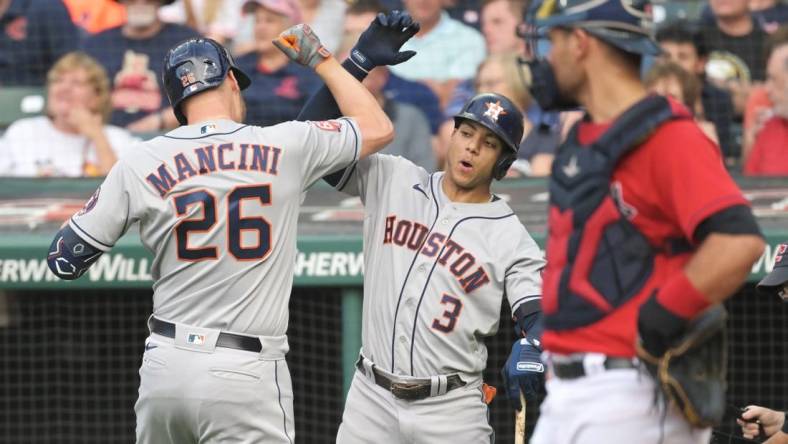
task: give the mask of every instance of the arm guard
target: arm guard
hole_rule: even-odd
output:
[[[48,265],[51,271],[62,280],[74,280],[78,278],[100,257],[103,252],[95,248],[81,238],[73,231],[69,225],[66,225],[57,233],[50,247],[47,259]]]

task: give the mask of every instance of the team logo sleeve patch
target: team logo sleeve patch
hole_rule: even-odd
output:
[[[341,123],[335,120],[326,120],[324,121],[315,121],[311,122],[316,128],[326,131],[337,132],[341,132]]]
[[[86,214],[95,208],[99,198],[101,188],[99,187],[88,200],[83,207],[77,214],[79,217]]]

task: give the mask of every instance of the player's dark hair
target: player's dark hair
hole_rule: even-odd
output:
[[[379,0],[358,0],[349,2],[346,10],[346,14],[358,15],[368,13],[373,13],[375,14],[383,12],[384,14],[390,12],[383,5]]]
[[[684,20],[677,20],[667,24],[659,29],[656,34],[656,40],[660,43],[667,42],[681,44],[690,44],[694,46],[698,56],[702,58],[708,56],[708,49],[701,33],[690,23]]]

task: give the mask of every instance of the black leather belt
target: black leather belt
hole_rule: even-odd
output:
[[[583,360],[579,359],[568,362],[553,362],[552,364],[553,374],[559,378],[564,379],[574,379],[586,376]],[[634,369],[636,366],[632,359],[607,357],[604,361],[604,367],[606,370],[617,369]]]
[[[399,399],[412,401],[425,399],[431,396],[431,381],[428,379],[416,380],[405,382],[400,382],[394,381],[374,367],[372,368],[376,384],[390,392]],[[457,374],[447,376],[447,387],[446,392],[467,385]],[[360,357],[356,364],[357,369],[363,373],[365,372],[364,366]]]
[[[240,335],[225,332],[221,332],[218,337],[216,344],[217,347],[222,347],[258,353],[262,351],[262,345],[259,338],[250,336]],[[175,338],[175,324],[152,317],[150,318],[149,325],[151,332],[170,338]]]

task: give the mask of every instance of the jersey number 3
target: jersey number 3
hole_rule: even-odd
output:
[[[245,200],[257,201],[260,206],[267,206],[271,204],[271,195],[270,184],[236,187],[227,196],[227,232],[228,248],[231,255],[239,260],[258,260],[264,258],[271,249],[271,224],[263,217],[241,217],[241,203]],[[184,216],[192,205],[202,205],[202,218],[184,218],[175,227],[177,249],[179,260],[194,261],[217,259],[219,250],[216,246],[188,247],[188,237],[190,232],[202,232],[209,231],[216,223],[216,197],[207,190],[198,190],[173,197],[177,216]],[[244,247],[241,241],[243,231],[251,231],[256,233],[257,241],[256,245]]]
[[[440,304],[452,306],[450,310],[445,310],[442,317],[448,320],[445,325],[442,320],[437,318],[433,319],[432,328],[433,328],[444,333],[449,333],[454,330],[457,321],[463,306],[462,302],[458,299],[448,294],[443,294]]]

